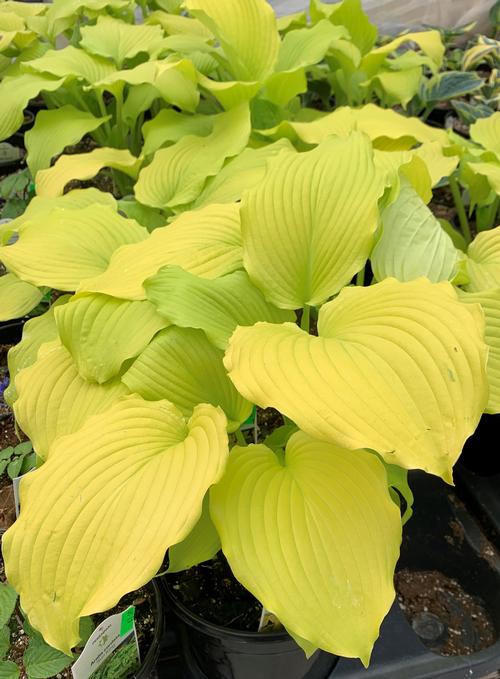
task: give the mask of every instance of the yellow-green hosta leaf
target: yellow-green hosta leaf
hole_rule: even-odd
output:
[[[135,188],[136,198],[143,204],[159,208],[176,208],[194,201],[201,192],[208,177],[216,175],[227,158],[236,155],[244,149],[250,136],[250,113],[247,103],[239,107],[218,115],[214,119],[212,132],[205,136],[187,135],[171,146],[156,152],[151,163],[140,172]]]
[[[187,16],[168,13],[167,11],[153,11],[146,17],[145,24],[159,25],[163,28],[166,34],[175,36],[180,35],[195,36],[203,38],[207,40],[213,39],[213,34],[199,20]]]
[[[142,128],[142,132],[144,140],[143,153],[146,156],[154,152],[167,144],[178,142],[183,136],[190,135],[204,136],[209,134],[212,130],[213,126],[213,117],[209,115],[198,114],[190,115],[183,114],[173,109],[162,109],[153,119],[146,122]]]
[[[210,491],[210,511],[221,539],[223,550],[236,577],[266,608],[274,613],[292,635],[306,640],[311,645],[342,656],[360,657],[366,667],[381,624],[394,599],[393,577],[401,540],[401,515],[390,497],[384,466],[376,456],[365,451],[353,452],[313,438],[302,432],[295,432],[289,440],[284,455],[280,457],[264,445],[236,446],[229,456],[225,475]]]
[[[154,335],[169,324],[156,311],[153,305],[147,301],[134,301],[122,300],[104,295],[82,293],[71,298],[70,302],[55,309],[55,318],[61,342],[71,354],[81,376],[90,381],[104,383],[118,374],[124,362],[140,354]]]
[[[500,195],[500,160],[497,162],[474,162],[468,163],[468,168],[475,174],[485,177],[492,190],[498,195]]]
[[[113,73],[116,69],[107,59],[89,54],[85,50],[69,45],[61,49],[48,51],[42,57],[27,62],[25,68],[39,73],[43,73],[60,78],[75,77],[91,83],[98,81]]]
[[[36,16],[45,13],[48,8],[47,5],[42,2],[36,2],[28,4],[18,0],[6,0],[0,4],[0,13],[4,12],[8,13],[13,12],[18,16],[25,19],[32,16]]]
[[[0,276],[0,321],[4,321],[19,318],[30,312],[40,301],[43,295],[39,288],[18,278],[14,273],[8,273]]]
[[[135,178],[143,160],[134,156],[128,150],[104,147],[95,149],[87,153],[62,156],[57,160],[53,167],[39,172],[36,177],[36,191],[39,196],[56,197],[62,195],[65,187],[68,182],[76,179],[85,180],[93,178],[102,168],[107,167],[115,169]]]
[[[0,261],[3,261],[7,268],[24,280],[38,286],[46,285],[60,290],[71,291],[75,290],[82,280],[95,276],[106,270],[112,254],[121,245],[140,242],[148,237],[148,231],[133,220],[124,219],[109,206],[96,204],[81,209],[68,210],[58,208],[49,213],[24,224],[18,240],[14,244],[0,247]]]
[[[6,139],[14,133],[22,125],[24,118],[24,110],[30,100],[34,98],[42,91],[53,91],[59,89],[65,81],[63,79],[37,74],[25,73],[20,75],[4,77],[0,83],[0,140]]]
[[[217,81],[207,77],[199,72],[198,77],[199,85],[213,95],[219,102],[225,110],[229,110],[233,108],[237,107],[253,98],[259,91],[262,84],[258,81]]]
[[[9,48],[22,49],[29,45],[36,38],[36,34],[28,29],[23,18],[12,12],[0,12],[0,52],[5,52]]]
[[[345,288],[336,299],[324,305],[319,312],[318,337],[310,336],[292,324],[274,325],[260,322],[251,328],[238,328],[231,338],[224,362],[231,378],[240,393],[261,407],[273,406],[312,436],[353,449],[368,448],[379,452],[388,463],[410,469],[419,468],[452,481],[451,470],[466,440],[475,429],[488,400],[486,369],[487,348],[484,342],[484,320],[480,307],[461,304],[450,283],[433,284],[425,279],[402,283],[391,278],[370,287]]]
[[[275,68],[276,72],[289,71],[315,64],[322,60],[333,41],[350,37],[348,32],[343,26],[334,26],[329,20],[322,20],[314,26],[291,31],[286,34],[281,43]]]
[[[159,26],[139,24],[134,25],[108,16],[101,15],[95,25],[81,27],[81,36],[80,44],[84,49],[93,54],[112,59],[118,68],[122,68],[126,59],[130,59],[141,53],[152,53],[163,38],[163,31]]]
[[[57,328],[54,317],[54,310],[56,306],[66,303],[68,296],[63,296],[58,298],[48,311],[41,315],[28,320],[23,327],[23,332],[21,341],[11,348],[8,353],[8,368],[11,378],[8,386],[4,392],[4,399],[12,408],[17,396],[17,392],[15,386],[15,379],[18,373],[25,368],[33,364],[37,358],[38,351],[43,344],[50,342],[58,338]]]
[[[122,92],[125,84],[136,86],[151,85],[156,91],[156,97],[161,97],[167,102],[189,111],[194,111],[198,105],[199,97],[196,71],[191,61],[184,59],[172,61],[149,61],[130,69],[114,71],[107,77],[94,83],[92,88],[111,92],[116,96]]]
[[[208,492],[203,501],[203,506],[201,515],[198,521],[191,531],[184,540],[170,548],[168,553],[169,561],[169,566],[167,572],[171,573],[183,571],[188,569],[195,565],[213,558],[221,548],[220,538],[210,516],[209,509],[209,496]]]
[[[273,8],[264,0],[233,0],[232,4],[222,3],[218,0],[187,0],[185,4],[190,14],[201,21],[217,38],[228,60],[232,74],[236,79],[244,81],[263,81],[272,71],[277,58],[280,42]]]
[[[439,222],[412,187],[406,183],[402,187],[398,197],[395,202],[385,208],[382,214],[382,234],[375,246],[370,257],[372,268],[376,279],[380,281],[386,278],[393,277],[400,281],[407,281],[424,276],[434,283],[453,279],[457,271],[458,253],[450,237],[441,227]]]
[[[251,415],[252,405],[238,393],[229,379],[222,363],[223,352],[212,345],[202,331],[195,329],[170,326],[155,336],[151,342],[123,376],[122,380],[132,393],[136,393],[148,400],[168,399],[188,417],[198,403],[207,403],[221,407],[227,417],[227,425],[230,432],[234,431]]]
[[[485,341],[489,348],[488,356],[487,369],[488,380],[490,389],[488,403],[486,408],[486,412],[492,414],[496,414],[500,413],[500,288],[480,292],[469,293],[459,290],[459,296],[461,301],[466,303],[475,304],[479,303],[483,310],[485,318]]]
[[[85,13],[92,12],[98,12],[106,8],[118,10],[123,9],[127,9],[131,4],[131,0],[54,0],[51,4],[47,12],[48,17],[52,23],[78,15],[81,12]]]
[[[430,175],[433,187],[444,177],[449,177],[457,167],[459,160],[458,155],[444,155],[443,151],[443,147],[438,141],[432,141],[424,143],[416,149],[413,153],[424,161]]]
[[[364,134],[354,133],[346,139],[334,138],[326,140],[315,150],[300,154],[283,152],[269,162],[267,172],[261,183],[243,196],[241,211],[244,263],[252,281],[261,289],[268,300],[281,308],[295,309],[308,305],[320,304],[337,292],[363,267],[371,250],[379,216],[377,203],[384,190],[384,176],[374,166],[371,143]]]
[[[305,143],[313,145],[318,144],[328,136],[333,135],[347,136],[355,129],[362,131],[373,141],[375,147],[384,150],[404,150],[412,148],[418,142],[422,143],[436,141],[444,146],[449,144],[449,139],[445,131],[427,125],[415,117],[407,117],[389,109],[383,109],[371,103],[359,108],[340,107],[331,113],[322,116],[310,122],[298,122],[284,121],[276,127],[269,130],[258,131],[262,134],[276,138],[286,136],[292,140],[299,139]]]
[[[196,276],[178,267],[168,266],[163,268],[154,276],[146,280],[144,285],[148,299],[154,304],[160,314],[177,326],[202,329],[211,342],[221,349],[225,349],[230,336],[237,326],[247,326],[259,321],[278,323],[295,320],[295,313],[278,308],[267,302],[258,288],[253,285],[244,271],[236,271],[225,276],[211,280]]]
[[[66,146],[79,142],[85,134],[94,131],[112,116],[96,117],[88,112],[80,110],[69,104],[60,108],[51,110],[41,110],[37,115],[34,126],[25,133],[25,144],[28,152],[27,163],[32,176],[35,177],[38,171],[50,167],[52,158],[62,152]]]
[[[10,222],[0,226],[0,245],[5,245],[13,233],[21,232],[25,228],[29,228],[29,223],[36,219],[37,220],[43,218],[57,208],[63,208],[69,210],[79,210],[93,204],[97,204],[106,205],[116,210],[117,206],[116,201],[112,195],[108,193],[102,192],[95,188],[88,188],[86,189],[75,189],[59,197],[55,198],[36,196],[31,200],[23,214]]]
[[[500,110],[487,118],[480,119],[470,126],[470,135],[472,140],[478,144],[482,145],[486,149],[495,152],[500,159]]]
[[[410,69],[400,70],[393,70],[389,69],[377,72],[369,84],[384,104],[385,106],[389,107],[400,104],[405,108],[410,100],[418,93],[420,83],[422,79],[422,68],[418,66]]]
[[[324,3],[319,0],[311,0],[310,7],[311,18],[314,24],[326,16],[333,24],[344,26],[349,31],[352,41],[357,48],[364,54],[370,50],[375,43],[378,31],[375,25],[370,22],[368,16],[363,10],[361,0],[345,0],[341,3],[329,4]]]
[[[397,37],[390,42],[377,48],[372,50],[364,56],[361,65],[362,70],[369,76],[375,75],[388,56],[400,47],[403,43],[416,43],[425,55],[431,58],[437,67],[441,66],[445,49],[442,41],[440,32],[437,30],[430,30],[428,31],[410,32]]]
[[[466,290],[470,292],[481,292],[486,290],[500,287],[500,226],[490,230],[479,233],[474,240],[469,246],[467,254],[468,256],[466,267],[469,278],[469,282],[466,286]]]
[[[229,160],[216,176],[208,180],[206,186],[192,206],[197,208],[212,203],[226,203],[240,200],[245,190],[255,187],[265,177],[267,162],[284,149],[294,150],[290,143],[286,138],[259,148],[247,148],[235,158]]]
[[[432,181],[426,165],[422,159],[415,155],[414,151],[385,151],[374,149],[374,158],[375,166],[385,173],[385,185],[391,189],[384,197],[383,205],[389,205],[396,200],[400,192],[402,179],[407,180],[416,192],[422,199],[426,203],[430,201],[432,197]]]
[[[163,266],[170,264],[179,266],[196,275],[208,278],[215,278],[243,268],[239,206],[235,204],[212,204],[195,211],[184,212],[169,225],[154,230],[144,242],[119,248],[111,258],[108,269],[103,273],[95,278],[87,280],[81,285],[80,290],[99,292],[127,299],[137,300],[146,299],[143,282],[158,271]]]
[[[152,579],[160,568],[167,549],[186,537],[199,518],[207,488],[222,476],[228,453],[225,417],[220,410],[205,404],[197,406],[189,421],[169,402],[148,403],[134,396],[118,403],[101,414],[88,420],[79,431],[58,441],[53,447],[47,462],[21,482],[21,517],[3,539],[4,556],[9,580],[20,594],[21,605],[32,625],[40,631],[48,643],[68,654],[79,641],[79,618],[112,608],[124,594],[137,589]]]
[[[77,367],[68,351],[60,343],[58,339],[41,347],[36,361],[18,373],[15,379],[15,385],[18,395],[14,405],[16,421],[32,442],[34,449],[41,458],[46,459],[52,444],[58,437],[78,430],[91,415],[105,410],[118,399],[129,392],[125,385],[117,380],[101,385],[89,382],[79,375]]]

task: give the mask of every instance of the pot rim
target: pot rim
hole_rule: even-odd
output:
[[[286,631],[280,632],[267,632],[265,633],[231,629],[205,620],[191,611],[176,597],[172,588],[164,576],[162,580],[163,587],[170,604],[180,619],[196,629],[212,636],[238,638],[245,640],[267,643],[289,641],[293,641],[293,639]]]

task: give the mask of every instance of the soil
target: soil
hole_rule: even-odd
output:
[[[451,579],[437,571],[410,571],[406,569],[396,574],[395,583],[399,603],[406,617],[426,647],[444,656],[469,655],[489,647],[496,641],[497,636],[494,625],[482,601],[463,590],[456,580]]]
[[[213,560],[202,563],[188,570],[168,576],[169,585],[182,604],[192,612],[206,621],[217,625],[235,630],[257,632],[262,611],[262,604],[235,579],[223,554],[219,553]]]

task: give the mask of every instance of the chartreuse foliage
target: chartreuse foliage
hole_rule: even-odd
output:
[[[112,607],[124,593],[142,585],[158,572],[168,549],[173,572],[212,557],[221,546],[237,578],[280,620],[308,654],[318,647],[368,662],[377,631],[394,598],[393,577],[403,525],[394,486],[412,503],[405,470],[422,469],[452,482],[452,466],[484,410],[498,411],[498,290],[494,246],[481,236],[461,255],[424,204],[432,185],[455,166],[439,131],[371,105],[353,111],[345,108],[315,120],[277,125],[266,146],[247,148],[248,102],[214,115],[207,127],[175,136],[180,114],[166,116],[170,153],[185,140],[202,140],[225,158],[200,180],[203,162],[184,166],[199,188],[188,197],[175,187],[159,197],[178,196],[182,213],[151,232],[119,214],[113,198],[83,191],[52,198],[41,196],[4,233],[0,256],[23,285],[56,287],[71,293],[27,325],[22,341],[8,356],[13,379],[6,394],[21,428],[29,435],[42,465],[21,482],[21,516],[4,538],[5,570],[33,624],[50,644],[66,653],[78,642],[80,617]],[[239,78],[268,79],[275,73],[272,60],[245,47],[247,37],[273,45],[271,14],[250,11],[258,2],[246,4],[247,34],[230,12],[216,20],[221,47],[218,54]],[[241,426],[256,405],[278,409],[288,424],[247,448]],[[199,37],[213,29],[218,3],[192,2]],[[350,288],[353,276],[360,282],[369,257],[378,283]],[[147,182],[157,158],[138,177],[143,189],[156,194],[164,185]],[[365,49],[371,40],[369,27],[354,22],[357,43]],[[233,35],[241,35],[242,51],[231,51]],[[255,19],[267,22],[260,32],[250,24]],[[472,287],[458,294],[451,281]],[[218,131],[219,120],[227,121],[227,135]],[[290,51],[301,55],[297,45],[289,39]]]
[[[278,22],[268,0],[235,0],[229,4],[210,0],[150,3],[155,10],[148,13],[146,1],[140,3],[144,16],[137,22],[134,0],[56,0],[48,7],[41,5],[27,12],[19,3],[3,3],[7,10],[0,15],[7,23],[0,47],[6,58],[0,85],[0,140],[9,137],[22,124],[24,107],[40,93],[49,109],[39,113],[32,129],[26,136],[28,163],[39,196],[61,196],[68,181],[92,179],[103,168],[111,168],[115,194],[125,197],[135,189],[136,212],[145,205],[170,215],[192,207],[233,200],[261,178],[267,152],[263,146],[285,135],[297,144],[316,144],[329,134],[338,133],[338,121],[316,111],[304,116],[301,107],[319,80],[335,95],[336,104],[362,105],[374,100],[383,105],[407,104],[417,91],[424,71],[433,73],[441,66],[443,47],[438,31],[411,33],[376,48],[377,30],[364,14],[360,0],[346,0],[332,5],[312,0],[308,20],[304,15]],[[409,149],[417,142],[437,141],[447,145],[446,134],[431,133],[416,121],[403,123],[403,131],[396,126],[387,138],[379,139],[377,148]],[[67,146],[78,142],[86,135],[100,148],[54,161]],[[215,179],[219,173],[232,187],[225,193]],[[377,109],[359,112],[375,119]],[[399,52],[411,43],[419,49]],[[387,133],[386,120],[379,121]]]

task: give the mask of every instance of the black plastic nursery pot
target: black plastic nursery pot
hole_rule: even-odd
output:
[[[286,634],[269,635],[235,632],[207,623],[194,615],[179,602],[168,588],[164,589],[166,597],[167,632],[164,638],[158,669],[160,679],[293,679],[297,677],[327,679],[481,679],[500,668],[500,557],[471,511],[464,505],[454,489],[435,477],[418,472],[410,474],[410,484],[415,496],[414,515],[406,525],[397,572],[416,578],[435,572],[446,582],[455,581],[450,590],[443,591],[445,615],[441,617],[432,613],[404,611],[400,602],[395,601],[381,628],[380,636],[375,645],[369,669],[364,669],[359,660],[340,658],[323,653],[313,656],[313,664],[307,667],[304,655]],[[471,602],[479,607],[488,621],[487,641],[480,640],[475,610],[470,608]],[[467,654],[445,655],[455,635],[469,646]]]
[[[24,324],[30,318],[27,316],[20,319],[11,320],[11,321],[0,322],[0,344],[5,345],[17,344],[21,340]]]
[[[155,623],[153,640],[149,649],[145,656],[141,660],[141,666],[136,675],[136,679],[148,679],[152,677],[157,677],[157,664],[160,651],[160,645],[164,630],[163,606],[161,590],[156,580],[152,580],[152,584],[154,588],[155,598]]]
[[[162,583],[167,602],[167,614],[174,625],[184,662],[182,669],[178,664],[167,669],[165,675],[165,668],[160,664],[159,677],[174,677],[173,672],[184,672],[176,678],[195,679],[321,679],[329,676],[337,661],[337,657],[318,651],[309,659],[286,632],[271,633],[243,632],[229,629],[207,622],[187,609],[176,597],[169,584],[168,578],[163,578]]]
[[[475,514],[496,547],[500,550],[500,457],[498,453],[498,433],[500,429],[500,415],[483,415],[479,425],[473,436],[468,439],[459,463],[456,468],[455,477],[458,490],[462,498]]]

